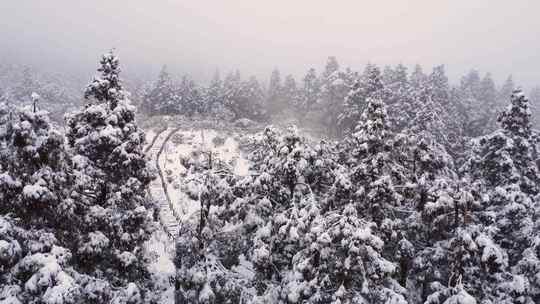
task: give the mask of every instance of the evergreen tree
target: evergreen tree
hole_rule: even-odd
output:
[[[483,108],[489,117],[487,120],[487,126],[484,128],[488,131],[494,131],[497,127],[497,123],[496,119],[499,111],[500,110],[497,105],[497,93],[495,85],[490,73],[487,73],[481,81],[480,86],[480,92],[479,99],[481,103]]]
[[[283,87],[283,96],[285,100],[287,110],[293,110],[298,107],[298,106],[301,101],[300,91],[297,85],[295,78],[291,75],[287,75],[284,80]]]
[[[343,112],[341,114],[339,118],[340,125],[345,132],[349,132],[353,131],[363,112],[367,105],[367,99],[373,99],[386,100],[388,96],[385,90],[380,69],[376,65],[368,64],[365,69],[363,75],[355,81],[344,102]]]
[[[80,202],[76,212],[82,216],[77,226],[72,227],[73,241],[78,249],[73,263],[83,272],[107,281],[117,286],[126,286],[144,295],[151,296],[147,260],[143,257],[142,243],[149,239],[153,227],[151,215],[154,211],[154,205],[145,198],[146,189],[152,177],[147,165],[143,150],[145,136],[135,123],[135,109],[127,98],[128,94],[122,88],[119,76],[119,59],[114,54],[108,53],[102,57],[101,66],[98,70],[102,77],[96,77],[88,87],[85,93],[85,98],[99,100],[100,103],[88,104],[85,108],[70,115],[67,122],[67,135],[68,143],[73,153],[75,181],[73,199]]]
[[[26,67],[22,73],[22,78],[20,84],[14,88],[13,93],[13,97],[18,104],[23,103],[29,101],[32,93],[36,92],[40,93],[40,85],[38,81],[34,78],[33,72],[30,68]]]
[[[342,111],[343,102],[346,95],[350,89],[346,73],[339,70],[339,65],[335,57],[330,56],[328,59],[324,70],[321,76],[321,92],[320,103],[322,118],[321,116],[321,121],[330,136],[334,136],[338,135],[338,116]]]
[[[524,303],[538,300],[540,295],[536,289],[527,286],[535,286],[538,267],[530,263],[534,255],[536,248],[535,237],[531,238],[531,231],[535,230],[536,215],[530,211],[535,209],[534,201],[539,192],[540,174],[535,162],[537,153],[534,137],[531,130],[530,112],[528,102],[522,91],[518,89],[513,92],[510,104],[498,118],[501,128],[493,133],[477,139],[473,148],[472,154],[464,169],[468,176],[474,183],[475,189],[485,206],[481,213],[480,222],[485,226],[487,231],[492,231],[490,238],[497,247],[502,249],[489,255],[494,255],[494,260],[490,260],[486,257],[482,257],[482,262],[490,262],[488,272],[492,275],[500,272],[498,283],[494,288],[499,291],[497,296],[506,295],[510,297],[521,298]],[[507,281],[517,281],[524,282],[519,285]]]
[[[401,203],[402,199],[394,187],[395,183],[401,184],[404,178],[402,170],[397,165],[394,152],[398,150],[394,136],[387,124],[388,120],[385,106],[380,99],[368,98],[366,108],[359,121],[355,131],[347,140],[342,153],[343,163],[350,167],[350,183],[354,185],[352,199],[358,203],[356,207],[361,215],[374,222],[380,228],[384,222],[394,220],[392,209],[398,207]]]
[[[224,113],[223,87],[223,82],[220,76],[219,71],[216,71],[208,87],[202,92],[202,96],[204,107],[203,113],[206,113],[212,116],[222,116]]]
[[[341,130],[339,122],[339,118],[343,110],[344,102],[347,95],[353,86],[355,81],[359,77],[349,68],[347,68],[343,71],[339,69],[339,66],[335,57],[329,57],[324,71],[321,76],[321,88],[319,104],[319,109],[321,117],[320,120],[327,131],[327,135],[335,137],[341,135]]]
[[[224,83],[224,103],[226,108],[233,113],[233,121],[242,118],[246,118],[260,121],[265,120],[267,115],[266,110],[263,104],[264,98],[264,93],[258,81],[255,77],[251,77],[246,81],[242,81],[238,72],[237,73],[228,75]]]
[[[84,248],[108,246],[102,243],[102,232],[96,232],[90,242],[82,242],[81,228],[86,220],[90,220],[89,213],[84,212],[85,202],[75,193],[77,176],[74,172],[75,164],[64,145],[65,139],[50,123],[46,112],[40,111],[24,110],[16,113],[16,120],[2,117],[0,157],[1,161],[0,195],[3,202],[0,206],[0,254],[2,262],[0,269],[0,299],[9,303],[57,303],[61,304],[118,302],[143,303],[134,284],[121,284],[116,280],[108,280],[96,267],[110,271],[102,261],[93,265],[80,262],[84,255]],[[101,217],[95,217],[98,221],[105,220]],[[8,115],[8,111],[2,111],[2,115]],[[146,298],[151,302],[151,297]]]
[[[480,91],[480,77],[478,71],[472,69],[468,74],[462,77],[459,89],[459,97],[461,104],[461,109],[460,114],[462,118],[464,134],[465,136],[474,137],[485,134],[484,129],[490,116],[486,115],[479,99]]]
[[[416,109],[414,107],[412,101],[411,87],[409,82],[407,69],[404,65],[400,64],[394,68],[388,67],[384,69],[383,78],[384,85],[388,88],[389,94],[387,102],[389,118],[391,122],[391,128],[395,131],[401,131],[407,126],[414,115]]]
[[[325,68],[321,76],[322,77],[324,83],[324,79],[328,79],[331,75],[340,70],[340,67],[336,57],[332,56],[329,56],[326,63]]]
[[[455,153],[458,148],[462,146],[461,137],[461,129],[459,123],[458,105],[452,102],[450,96],[448,80],[445,73],[444,66],[436,66],[427,78],[425,83],[412,89],[411,95],[416,112],[411,118],[408,129],[414,133],[423,132],[427,132],[438,143],[444,145],[445,149]]]
[[[535,163],[537,153],[531,126],[531,114],[528,101],[520,89],[514,91],[511,97],[511,103],[501,114],[498,119],[501,129],[487,136],[478,139],[474,151],[478,156],[471,159],[470,172],[489,187],[497,187],[515,185],[526,194],[537,194],[539,190],[538,179],[538,169]]]
[[[427,78],[428,76],[424,73],[422,68],[421,66],[417,64],[414,69],[410,76],[410,81],[411,87],[417,90],[421,89],[425,84],[427,82]]]
[[[176,243],[176,251],[175,264],[177,268],[176,277],[176,303],[241,303],[241,299],[248,300],[251,296],[249,290],[253,283],[244,280],[237,269],[242,269],[246,244],[249,239],[245,236],[248,232],[240,224],[231,229],[226,227],[226,223],[233,223],[238,213],[228,208],[234,208],[234,194],[231,185],[235,182],[235,178],[231,177],[230,172],[221,172],[224,176],[210,170],[202,174],[202,178],[200,198],[200,208],[196,217],[189,220],[183,225]]]
[[[301,90],[301,100],[297,107],[296,111],[299,118],[302,123],[308,114],[312,111],[313,107],[317,104],[319,98],[320,92],[320,82],[317,76],[317,74],[314,68],[310,68],[307,73],[303,79],[303,86]]]
[[[356,207],[350,204],[345,206],[337,212],[333,212],[313,221],[312,228],[301,238],[311,244],[296,255],[293,260],[294,266],[294,274],[291,281],[287,284],[288,300],[292,302],[306,301],[312,303],[407,303],[402,294],[403,290],[392,278],[396,266],[382,257],[383,240],[374,235],[372,224],[361,219]]]
[[[187,116],[191,116],[197,113],[203,113],[205,108],[204,101],[201,97],[201,93],[199,89],[193,80],[188,76],[184,75],[181,80],[174,89],[174,95],[176,98],[179,109],[179,113]]]
[[[55,298],[65,299],[62,303],[76,303],[77,293],[71,294],[80,290],[73,277],[76,273],[66,268],[71,252],[60,244],[59,236],[65,245],[71,225],[67,221],[73,217],[74,202],[69,199],[69,164],[63,144],[63,137],[51,126],[46,112],[26,110],[14,113],[16,118],[12,120],[10,111],[5,104],[0,104],[0,200],[0,244],[0,300],[15,303],[33,303],[51,301]],[[55,234],[55,228],[61,232]]]
[[[167,66],[163,66],[158,77],[157,81],[147,93],[145,94],[142,105],[142,110],[150,115],[163,114],[170,114],[177,113],[179,109],[177,104],[175,104],[176,100],[172,80],[167,70]]]
[[[499,90],[497,96],[497,101],[498,107],[503,110],[506,106],[508,102],[508,100],[516,87],[514,83],[512,75],[510,75],[505,81],[501,88]]]
[[[540,86],[537,86],[532,89],[530,93],[531,110],[532,114],[531,118],[532,120],[532,124],[535,129],[540,129]]]
[[[100,102],[108,103],[110,108],[114,110],[119,100],[122,100],[127,97],[123,95],[124,93],[119,76],[120,71],[118,58],[112,51],[103,55],[100,61],[100,66],[97,71],[101,74],[95,77],[85,89],[84,95],[85,99],[93,98]]]
[[[267,92],[267,99],[266,103],[270,113],[273,114],[278,114],[282,112],[285,108],[286,104],[284,103],[286,102],[283,95],[283,90],[282,86],[281,75],[278,69],[274,69],[271,75],[269,85]]]

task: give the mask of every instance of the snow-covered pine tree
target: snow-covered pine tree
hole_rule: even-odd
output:
[[[404,291],[392,277],[397,267],[382,256],[384,243],[373,231],[377,227],[372,223],[364,220],[354,204],[348,204],[340,208],[319,216],[315,213],[308,229],[300,237],[305,246],[293,257],[293,271],[287,276],[287,283],[283,288],[289,302],[296,303],[300,302],[315,303],[396,303],[403,304],[407,303],[403,295]]]
[[[389,119],[391,120],[391,127],[396,133],[404,129],[410,121],[414,114],[415,109],[412,103],[410,83],[409,84],[407,69],[404,65],[400,64],[394,68],[386,67],[383,74],[383,80],[385,87],[387,87],[389,95],[387,101]]]
[[[445,115],[442,106],[433,100],[437,97],[428,85],[421,89],[417,87],[412,91],[413,103],[417,110],[403,131],[394,136],[390,157],[387,162],[393,161],[395,167],[399,169],[394,172],[393,177],[399,185],[396,189],[402,199],[402,204],[391,213],[396,218],[392,221],[387,221],[384,231],[386,232],[384,240],[388,244],[385,251],[390,259],[399,264],[398,278],[401,285],[409,289],[408,300],[414,303],[421,298],[425,299],[425,291],[417,285],[429,284],[432,280],[433,269],[423,267],[432,263],[432,255],[424,253],[438,240],[447,236],[448,224],[430,216],[439,211],[432,210],[432,206],[445,205],[440,211],[445,213],[457,206],[451,198],[455,187],[454,183],[457,177],[453,169],[453,160],[442,143],[446,143],[445,122],[440,117]]]
[[[254,170],[262,173],[252,181],[246,180],[245,185],[252,185],[252,192],[262,199],[253,201],[258,217],[249,216],[249,222],[256,226],[253,249],[248,255],[254,266],[257,292],[256,300],[263,303],[297,302],[320,303],[339,303],[348,301],[357,302],[406,303],[402,294],[403,290],[392,277],[397,266],[382,257],[383,243],[373,230],[378,228],[357,211],[359,206],[350,202],[338,205],[335,198],[332,203],[319,201],[329,193],[328,188],[333,181],[340,183],[348,177],[341,177],[334,159],[336,153],[326,150],[323,144],[311,149],[294,129],[282,134],[273,129],[266,129],[265,134],[265,144],[254,158],[261,160]]]
[[[0,213],[0,266],[0,302],[17,304],[30,303],[47,303],[70,304],[82,303],[86,300],[82,296],[82,287],[79,280],[80,274],[76,273],[69,265],[71,257],[71,251],[60,245],[54,233],[51,233],[51,229],[41,229],[22,224],[20,219]],[[111,290],[103,289],[95,293],[96,298],[101,294],[109,294],[103,300],[108,301]],[[85,279],[90,282],[91,278]]]
[[[286,101],[283,94],[283,89],[280,71],[276,67],[271,74],[266,96],[266,105],[269,111],[269,113],[274,115],[283,112],[286,107]]]
[[[9,111],[2,107],[0,125],[0,201],[0,261],[0,301],[8,303],[56,303],[61,304],[90,303],[101,303],[113,300],[114,293],[109,282],[100,280],[81,272],[78,266],[73,263],[79,247],[75,239],[78,235],[77,230],[84,215],[79,213],[80,202],[73,198],[71,193],[75,177],[72,172],[72,162],[69,154],[64,147],[65,139],[50,123],[46,112],[27,109],[13,113],[11,120]]]
[[[440,118],[436,115],[430,91],[422,85],[423,90],[427,91],[425,96],[418,96],[415,102],[421,106],[413,121],[408,122],[409,127],[404,129],[402,133],[394,134],[387,125],[388,118],[383,103],[379,100],[368,99],[368,104],[354,134],[348,140],[348,144],[342,153],[344,162],[351,168],[345,183],[339,182],[352,189],[339,192],[357,202],[357,208],[364,217],[375,222],[378,235],[385,243],[382,252],[383,256],[396,264],[395,277],[403,287],[411,287],[409,299],[414,299],[414,287],[421,274],[414,264],[414,259],[424,248],[412,244],[430,244],[429,224],[422,225],[422,215],[426,205],[450,194],[452,190],[448,184],[454,177],[452,159],[446,152],[444,146],[437,141],[437,134],[434,129],[442,130]]]
[[[4,89],[1,87],[0,88],[0,103],[4,103],[5,104],[7,103],[9,98],[8,97],[8,92]]]
[[[403,150],[412,149],[406,146],[409,142],[402,136],[396,136],[387,125],[388,119],[385,106],[380,99],[367,98],[368,104],[358,124],[355,132],[347,140],[342,151],[342,163],[350,168],[344,183],[338,179],[336,181],[347,186],[340,192],[345,194],[349,193],[349,200],[353,201],[361,217],[375,223],[377,236],[382,238],[384,245],[382,251],[384,257],[399,265],[395,274],[401,284],[406,285],[413,250],[405,230],[403,221],[410,211],[415,209],[415,205],[405,205],[406,192],[407,188],[414,188],[420,190],[421,181],[416,181],[408,176],[416,176],[417,172],[410,173],[406,170],[416,159],[408,160],[403,159],[410,156]],[[340,199],[344,204],[347,200]]]
[[[41,93],[40,86],[39,82],[35,78],[33,74],[35,72],[31,69],[27,67],[23,69],[21,82],[13,90],[13,98],[17,105],[21,105],[30,101],[30,97],[33,92]]]
[[[321,87],[320,108],[322,116],[321,121],[325,127],[329,136],[336,136],[340,135],[340,130],[338,122],[339,115],[341,114],[345,98],[354,83],[355,78],[350,68],[343,71],[339,70],[339,65],[335,57],[329,57],[326,65],[321,77]]]
[[[381,256],[383,242],[370,231],[373,225],[361,219],[353,204],[341,205],[331,209],[321,209],[321,204],[317,201],[325,194],[330,183],[337,178],[334,174],[336,166],[332,151],[327,151],[323,143],[312,149],[293,129],[282,135],[271,129],[266,129],[266,156],[258,169],[263,173],[252,182],[254,192],[263,197],[255,206],[259,213],[254,240],[254,249],[249,256],[255,267],[258,292],[256,300],[262,302],[281,302],[340,303],[335,301],[373,301],[405,303],[401,294],[402,290],[390,276],[396,267]],[[281,196],[273,195],[282,192]]]
[[[80,271],[105,280],[116,286],[123,287],[146,296],[151,296],[149,274],[146,265],[147,261],[143,256],[142,244],[149,238],[153,229],[152,216],[155,207],[145,196],[147,187],[152,178],[143,150],[145,138],[144,133],[138,127],[135,120],[135,109],[127,98],[128,94],[122,88],[119,76],[119,58],[111,52],[102,57],[99,70],[102,76],[97,76],[87,88],[85,96],[90,102],[85,108],[69,115],[67,121],[67,139],[73,154],[75,182],[73,200],[78,201],[77,212],[81,218],[79,225],[72,228],[72,239],[77,249],[73,254],[74,263]]]
[[[442,303],[447,304],[445,303],[458,304],[476,304],[478,303],[475,298],[468,293],[464,289],[462,285],[459,285],[455,287],[446,287],[437,285],[437,292],[430,295],[423,304],[438,304]]]
[[[301,101],[301,94],[296,82],[295,78],[291,75],[287,75],[284,80],[282,92],[283,92],[283,97],[285,100],[285,105],[286,109],[292,113],[298,106]]]
[[[345,133],[349,133],[353,132],[364,111],[368,104],[367,99],[377,99],[383,102],[387,99],[387,96],[382,79],[382,75],[380,70],[376,65],[368,64],[365,69],[364,72],[354,83],[344,102],[343,110],[339,117],[340,126]]]
[[[537,153],[534,137],[532,133],[528,100],[519,88],[512,93],[510,104],[498,118],[501,129],[475,140],[471,156],[463,169],[468,179],[473,182],[475,192],[483,207],[480,223],[485,226],[494,245],[502,249],[495,251],[484,248],[483,263],[488,263],[488,275],[498,275],[497,285],[493,288],[498,291],[495,296],[501,297],[505,294],[510,297],[521,298],[524,303],[540,299],[539,297],[537,276],[539,267],[531,265],[530,261],[538,258],[537,241],[534,235],[536,218],[537,196],[540,190],[540,175],[538,167],[535,162]],[[488,298],[499,299],[499,298],[484,294]]]
[[[410,87],[408,97],[410,99],[409,104],[414,110],[406,116],[408,120],[401,125],[403,125],[402,132],[413,135],[422,134],[420,137],[424,139],[429,138],[430,145],[437,144],[443,145],[447,149],[453,148],[459,140],[460,131],[459,127],[454,121],[450,119],[452,108],[449,104],[449,100],[448,81],[445,75],[444,66],[439,66],[434,68],[433,72],[426,78],[421,77],[417,80],[415,85]],[[406,111],[400,111],[395,115],[403,115],[401,113]]]
[[[194,80],[191,79],[188,75],[184,75],[180,81],[175,88],[175,100],[177,100],[176,104],[179,109],[178,113],[188,116],[191,116],[198,113],[203,113],[205,107],[204,102],[201,97],[201,93],[199,89]]]
[[[509,75],[503,84],[500,88],[497,93],[497,104],[499,109],[503,109],[507,106],[508,100],[516,88],[512,75]]]
[[[158,79],[154,85],[147,91],[143,98],[141,109],[149,115],[164,114],[175,114],[179,112],[179,105],[175,104],[177,101],[177,97],[176,99],[172,80],[167,70],[167,66],[163,66],[159,74]]]
[[[411,87],[417,90],[421,89],[424,86],[428,79],[428,77],[424,72],[422,68],[419,64],[416,64],[409,78],[409,80]]]
[[[223,117],[224,113],[223,87],[223,82],[221,79],[219,71],[216,71],[208,87],[202,92],[202,96],[204,107],[203,112],[208,115],[215,117]]]
[[[351,183],[356,187],[353,198],[361,215],[376,223],[379,227],[386,220],[392,218],[391,208],[398,207],[401,199],[394,187],[395,182],[401,184],[404,178],[403,174],[396,165],[395,158],[391,155],[394,151],[395,138],[388,126],[388,120],[384,103],[380,99],[368,98],[366,108],[357,124],[355,131],[347,140],[348,144],[344,146],[347,150],[342,153],[345,157],[344,161],[351,169]]]
[[[489,73],[481,79],[478,71],[472,70],[461,79],[458,96],[461,104],[460,109],[460,115],[463,126],[464,136],[473,137],[483,135],[496,129],[496,114],[498,110],[495,85]]]
[[[489,117],[486,128],[487,132],[491,132],[497,129],[497,119],[498,113],[504,108],[499,108],[497,104],[497,92],[494,81],[490,73],[486,73],[482,79],[480,83],[480,90],[479,99],[485,111]]]
[[[253,284],[240,271],[246,267],[244,255],[249,242],[249,236],[241,225],[236,225],[241,214],[235,208],[235,195],[231,186],[237,181],[231,172],[222,171],[218,172],[209,170],[202,173],[200,184],[201,191],[199,198],[200,208],[196,215],[184,223],[176,243],[176,249],[175,264],[177,268],[176,277],[176,303],[241,303],[250,299],[249,290]],[[249,212],[243,208],[242,212]],[[252,269],[245,269],[248,273]]]
[[[459,91],[459,99],[461,104],[460,111],[460,115],[462,118],[464,136],[471,137],[479,136],[485,134],[484,129],[486,123],[490,116],[485,115],[479,98],[480,92],[480,77],[479,72],[475,70],[471,70],[468,74],[464,75],[461,79],[460,86],[458,87]]]
[[[309,113],[310,113],[314,106],[318,101],[320,93],[320,81],[314,68],[310,68],[307,73],[304,77],[302,86],[300,90],[301,94],[300,102],[297,104],[296,111],[299,120],[303,123]]]
[[[264,93],[256,77],[251,77],[246,81],[241,81],[239,72],[228,75],[224,82],[224,105],[229,111],[233,113],[233,121],[238,119],[245,118],[260,121],[267,119],[267,113],[264,104]]]
[[[540,130],[540,86],[537,86],[532,89],[531,90],[529,97],[530,97],[531,111],[531,117],[533,128],[537,130]]]
[[[434,122],[437,121],[438,127],[434,129],[433,134],[438,134],[437,140],[441,144],[443,144],[448,153],[450,153],[454,159],[454,162],[459,162],[463,156],[466,146],[463,134],[464,117],[462,114],[462,105],[460,101],[457,89],[450,87],[445,71],[445,67],[443,65],[434,67],[432,72],[428,77],[427,82],[429,99],[428,103],[433,103]]]
[[[498,118],[501,128],[492,134],[477,139],[474,151],[475,156],[471,158],[467,168],[469,173],[477,180],[482,181],[486,187],[503,187],[515,185],[521,191],[528,195],[536,195],[540,190],[538,168],[535,163],[537,152],[532,131],[531,114],[528,100],[520,89],[513,91],[510,103]]]
[[[336,125],[337,115],[342,112],[340,108],[343,104],[343,99],[348,92],[348,88],[342,88],[338,91],[338,87],[345,83],[339,78],[343,75],[340,72],[340,66],[335,56],[329,56],[323,71],[320,76],[320,95],[317,107],[317,113],[321,116],[320,121],[328,131],[328,135],[335,135],[333,129]],[[343,97],[338,96],[344,91]]]
[[[112,51],[103,55],[100,61],[100,66],[97,70],[101,74],[95,77],[85,89],[84,95],[85,99],[92,98],[100,102],[107,103],[112,110],[117,106],[118,101],[128,97],[123,95],[124,93],[119,76],[120,71],[118,58]]]

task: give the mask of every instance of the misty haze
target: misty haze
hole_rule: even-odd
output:
[[[0,304],[536,304],[540,303],[540,17],[540,1],[512,1],[327,1],[169,0],[141,1],[2,0],[0,8]]]

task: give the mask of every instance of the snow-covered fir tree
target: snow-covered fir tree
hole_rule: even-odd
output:
[[[335,57],[329,57],[326,65],[321,77],[321,95],[319,105],[322,114],[321,123],[328,129],[327,133],[331,136],[336,136],[340,135],[340,131],[338,122],[339,116],[342,111],[344,100],[354,83],[357,77],[349,68],[343,71],[339,70],[339,65]]]
[[[175,96],[172,80],[167,70],[167,66],[163,66],[159,74],[158,79],[154,85],[148,90],[143,98],[141,109],[150,115],[161,114],[169,114],[176,113],[180,110],[178,104],[176,104],[177,99]]]
[[[266,98],[266,105],[271,115],[272,114],[278,114],[284,111],[286,107],[286,101],[283,90],[283,86],[280,72],[277,68],[272,71],[267,91]]]
[[[301,93],[299,89],[295,78],[291,75],[286,75],[284,81],[282,91],[286,104],[286,109],[292,112],[297,106],[301,100]]]
[[[233,115],[233,121],[238,119],[245,118],[261,121],[267,119],[267,112],[264,103],[264,93],[260,84],[255,77],[250,77],[247,81],[242,81],[239,72],[228,74],[224,81],[224,105]]]
[[[99,259],[91,263],[87,256],[89,252],[110,251],[123,256],[122,261],[136,261],[125,252],[118,251],[119,247],[113,244],[104,236],[122,226],[109,226],[102,214],[92,216],[92,209],[77,191],[80,176],[77,167],[78,160],[65,145],[65,137],[51,125],[46,112],[27,109],[11,113],[2,106],[1,133],[1,194],[0,221],[1,231],[0,236],[2,263],[0,274],[0,299],[7,303],[102,303],[106,302],[121,303],[143,303],[142,292],[134,283],[142,281],[139,273],[134,274],[132,266],[116,263],[107,256],[108,264]],[[119,280],[118,274],[130,276],[126,272],[137,279],[125,281]],[[90,220],[97,226],[90,234],[86,234]],[[152,298],[148,293],[146,299],[152,303]]]
[[[531,116],[533,128],[537,130],[540,130],[540,86],[537,86],[532,89],[531,90],[529,97],[530,98],[530,102],[531,112],[532,116]]]
[[[184,75],[181,80],[177,85],[175,89],[175,94],[177,101],[178,107],[181,109],[177,112],[180,114],[191,116],[197,113],[201,113],[205,111],[205,107],[204,100],[202,99],[200,90],[196,83],[188,75]]]
[[[482,259],[478,262],[489,276],[493,278],[490,284],[485,280],[477,287],[476,296],[482,299],[488,299],[502,303],[519,300],[523,303],[532,303],[539,300],[537,279],[538,267],[531,262],[538,258],[537,242],[533,232],[536,228],[537,217],[536,212],[540,181],[540,173],[535,162],[537,153],[535,140],[531,128],[529,102],[520,89],[513,91],[510,103],[498,118],[500,129],[483,137],[475,139],[471,156],[463,169],[468,179],[472,182],[476,199],[483,205],[477,221],[482,225],[485,237],[474,240],[483,251]],[[471,274],[468,285],[475,280],[476,276]]]
[[[98,71],[102,73],[94,79],[85,92],[85,96],[89,102],[84,109],[70,114],[67,121],[67,140],[73,154],[75,184],[73,191],[73,199],[81,203],[76,209],[82,220],[74,229],[72,239],[78,248],[73,262],[84,272],[110,282],[116,286],[123,286],[137,291],[142,297],[151,295],[151,283],[147,267],[147,261],[144,257],[142,245],[149,238],[153,229],[152,216],[155,207],[145,196],[147,187],[153,176],[149,170],[143,150],[145,140],[144,133],[138,127],[135,120],[135,109],[130,103],[127,92],[122,89],[119,73],[119,58],[111,52],[103,56]]]
[[[32,69],[25,67],[22,73],[22,78],[20,84],[14,88],[13,93],[13,98],[17,101],[19,105],[30,100],[30,97],[33,92],[40,92],[40,85],[33,75]]]
[[[128,97],[123,95],[124,93],[119,76],[120,71],[118,58],[112,51],[103,55],[100,61],[100,66],[97,71],[101,73],[91,81],[85,89],[84,96],[87,99],[92,98],[100,102],[108,103],[110,108],[114,110],[118,102]]]
[[[138,80],[122,82],[118,57],[112,51],[101,58],[98,73],[84,91],[85,106],[67,115],[64,134],[58,124],[56,106],[76,105],[69,87],[34,70],[1,66],[0,74],[0,303],[19,304],[127,304],[160,303],[158,285],[144,244],[157,233],[159,212],[148,193],[153,175],[144,152],[145,139],[126,88],[134,88],[147,125],[174,114],[166,120],[179,126],[217,125],[227,133],[247,132],[233,136],[240,146],[223,153],[242,155],[225,162],[217,152],[197,148],[179,160],[186,170],[164,170],[171,187],[188,195],[185,215],[172,210],[180,227],[175,241],[176,303],[278,303],[495,304],[540,304],[540,135],[536,129],[540,120],[540,90],[534,87],[528,100],[510,77],[498,88],[491,75],[472,70],[453,85],[442,64],[427,72],[418,64],[409,72],[404,63],[383,69],[369,63],[362,72],[342,67],[333,56],[319,69],[310,68],[300,81],[275,69],[266,88],[255,77],[241,78],[239,70],[222,78],[217,72],[209,83],[201,86],[190,74],[174,76],[163,67],[155,83],[145,88]],[[162,151],[178,145],[172,156],[196,146],[197,136],[171,135]],[[235,163],[244,157],[250,168],[240,175],[236,173]],[[211,140],[215,147],[227,140],[219,136]],[[281,127],[292,120],[300,126]],[[271,120],[276,126],[262,126]],[[160,144],[160,134],[153,143]]]
[[[411,92],[412,92],[408,77],[407,69],[404,65],[400,64],[394,68],[390,67],[385,67],[383,74],[383,79],[384,85],[388,88],[389,94],[387,102],[389,118],[391,121],[391,128],[395,131],[400,131],[404,129],[406,125],[410,122],[411,118],[414,114],[415,109],[412,103]]]
[[[310,68],[302,80],[301,95],[299,102],[296,106],[296,111],[297,115],[302,123],[307,118],[306,116],[308,115],[318,101],[320,93],[320,81],[314,68]]]
[[[376,65],[368,64],[365,69],[362,75],[354,81],[354,83],[344,102],[343,110],[339,117],[339,123],[344,132],[349,133],[353,131],[361,117],[367,105],[367,99],[373,99],[386,100],[387,98],[382,77],[382,74],[380,70]]]
[[[498,91],[497,97],[497,101],[498,107],[504,109],[506,106],[511,95],[516,88],[516,84],[514,82],[512,75],[509,75],[506,79],[505,81]]]
[[[219,117],[224,115],[223,85],[223,81],[221,79],[219,71],[216,71],[208,87],[204,90],[202,92],[203,105],[204,105],[203,113],[207,113],[212,116]]]

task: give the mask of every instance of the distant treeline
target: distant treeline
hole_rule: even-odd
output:
[[[141,90],[138,97],[141,103],[140,108],[149,115],[206,115],[231,119],[246,118],[262,121],[289,119],[295,119],[297,124],[322,127],[331,135],[336,136],[346,134],[362,111],[366,98],[377,97],[383,100],[389,109],[392,129],[401,130],[416,109],[415,103],[422,100],[429,100],[442,107],[443,115],[461,135],[473,137],[494,130],[497,113],[501,112],[512,91],[517,87],[510,75],[501,86],[497,86],[489,73],[482,75],[477,70],[472,70],[461,78],[459,84],[451,86],[446,75],[444,66],[437,66],[429,73],[425,73],[420,65],[416,65],[412,73],[403,65],[382,68],[369,63],[361,73],[350,68],[342,69],[335,57],[329,57],[323,71],[319,73],[311,67],[302,79],[298,80],[291,75],[283,76],[277,68],[271,74],[269,83],[266,87],[254,76],[243,80],[239,71],[229,73],[223,79],[217,71],[208,86],[199,85],[187,75],[178,80],[173,79],[165,67],[161,71],[157,81]],[[540,101],[540,87],[535,87],[530,93],[533,122],[536,126],[540,124],[540,107],[536,106]]]

